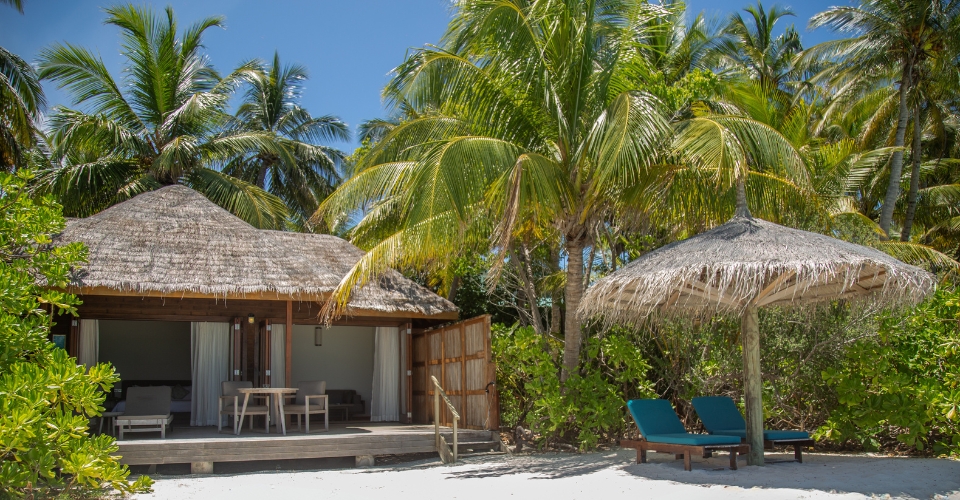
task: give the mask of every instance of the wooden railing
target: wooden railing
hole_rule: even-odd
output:
[[[434,409],[435,439],[437,450],[441,458],[444,463],[456,462],[458,454],[458,422],[461,417],[434,375],[430,377],[434,386]],[[441,397],[446,404],[447,409],[451,412],[453,418],[452,423],[453,437],[452,456],[451,451],[444,438],[440,434],[441,407],[440,403]]]

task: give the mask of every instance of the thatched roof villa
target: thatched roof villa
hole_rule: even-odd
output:
[[[221,380],[250,380],[258,387],[293,387],[301,380],[326,380],[328,389],[341,391],[353,414],[370,415],[373,420],[426,420],[413,406],[414,399],[426,398],[427,354],[413,344],[428,328],[458,320],[458,310],[452,303],[393,271],[355,292],[344,316],[325,326],[318,316],[321,306],[364,252],[336,236],[258,230],[185,186],[170,186],[138,196],[87,218],[69,220],[66,229],[57,238],[58,243],[83,242],[89,249],[88,263],[78,272],[71,290],[82,299],[78,320],[60,321],[53,333],[54,341],[62,344],[85,365],[108,360],[118,369],[125,388],[134,385],[181,385],[192,391],[178,409],[189,413],[191,425],[214,425],[218,417],[209,410],[215,408]],[[481,345],[489,362],[488,338]]]

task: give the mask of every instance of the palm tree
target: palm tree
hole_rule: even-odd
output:
[[[366,154],[356,173],[321,205],[317,217],[334,218],[362,207],[369,209],[352,236],[368,252],[344,279],[327,308],[343,307],[352,290],[390,266],[428,266],[464,249],[492,249],[494,273],[510,260],[525,260],[516,250],[557,240],[564,251],[564,378],[577,371],[582,335],[576,312],[585,286],[585,253],[608,224],[633,220],[637,204],[650,204],[651,196],[642,186],[661,184],[658,173],[671,168],[658,164],[663,159],[671,159],[669,123],[653,96],[637,89],[636,73],[627,62],[636,56],[636,37],[661,10],[632,0],[598,2],[463,0],[459,4],[441,46],[417,50],[400,68],[384,93],[390,102],[412,107],[416,117],[385,128],[383,138]],[[694,144],[705,166],[722,157],[743,159],[747,153],[757,162],[769,159],[763,149],[750,149],[750,135],[743,136],[748,145],[731,152],[729,127],[751,131],[753,138],[770,136],[770,130],[748,120],[729,119],[718,135],[711,126],[723,120],[690,122],[684,129],[690,133],[710,129],[709,139]],[[725,159],[718,168],[720,178],[743,163]],[[732,184],[727,183],[723,193],[732,193]],[[727,149],[717,153],[718,141]]]
[[[37,122],[45,105],[45,98],[36,73],[32,67],[21,58],[0,46],[0,168],[6,170],[23,163],[25,151],[34,146],[37,136]],[[18,0],[3,0],[8,3],[22,13],[22,3]]]
[[[667,123],[650,95],[630,90],[614,91],[616,64],[628,56],[634,33],[649,16],[638,2],[541,2],[466,0],[460,3],[441,46],[417,50],[399,69],[385,94],[397,103],[401,98],[420,115],[393,128],[367,155],[357,174],[322,204],[320,215],[329,216],[349,211],[374,199],[377,203],[358,228],[379,227],[380,239],[342,283],[336,300],[343,305],[350,290],[393,263],[428,262],[468,243],[494,246],[502,256],[510,253],[516,234],[534,226],[559,233],[566,255],[564,377],[573,372],[579,364],[581,330],[576,314],[584,286],[584,251],[599,220],[613,208],[613,200],[657,154],[658,145],[668,134]],[[496,228],[489,220],[501,220]]]
[[[228,174],[256,185],[284,200],[295,220],[304,222],[315,212],[319,204],[339,183],[345,154],[339,150],[317,143],[332,140],[346,141],[350,139],[347,126],[336,116],[313,117],[299,104],[303,83],[307,78],[307,69],[299,65],[282,65],[276,52],[271,65],[265,68],[260,62],[254,63],[255,69],[245,74],[246,93],[229,128],[236,133],[255,133],[269,136],[271,147],[254,149],[230,161],[224,171]]]
[[[786,28],[785,32],[778,36],[774,36],[776,24],[785,17],[794,15],[792,11],[775,5],[767,12],[759,1],[755,6],[748,6],[743,10],[750,15],[746,21],[739,13],[732,13],[723,31],[722,35],[713,49],[713,63],[723,72],[728,72],[734,77],[758,81],[762,87],[770,89],[779,89],[798,76],[794,64],[795,57],[802,49],[799,35],[792,25]]]
[[[169,7],[161,17],[147,7],[119,6],[106,9],[107,23],[119,27],[127,69],[124,80],[118,83],[107,70],[101,59],[86,49],[69,44],[56,45],[40,53],[40,75],[71,91],[76,108],[57,107],[51,121],[54,167],[42,173],[40,189],[58,194],[67,215],[86,216],[137,194],[178,182],[192,187],[231,212],[258,227],[284,227],[288,215],[282,201],[254,185],[223,173],[210,167],[253,149],[279,152],[268,134],[223,129],[229,116],[224,112],[228,99],[242,77],[256,69],[246,64],[226,77],[220,77],[202,52],[202,35],[208,28],[221,26],[221,17],[206,18],[178,34],[175,16]]]
[[[890,239],[894,208],[900,192],[906,129],[910,117],[909,100],[912,92],[918,83],[916,70],[943,48],[951,46],[950,39],[954,34],[960,2],[953,0],[860,0],[857,6],[832,7],[810,19],[810,28],[829,27],[835,31],[854,33],[853,37],[824,42],[810,49],[806,57],[835,61],[832,72],[835,79],[872,81],[877,87],[890,82],[891,72],[899,84],[896,132],[891,145],[896,148],[890,160],[889,179],[881,208],[879,224],[886,238]]]

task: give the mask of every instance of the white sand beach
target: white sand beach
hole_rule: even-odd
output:
[[[443,465],[433,460],[367,468],[286,472],[265,472],[203,476],[157,476],[153,493],[136,497],[142,499],[231,499],[315,498],[320,497],[363,499],[367,498],[456,499],[529,498],[569,499],[706,498],[712,499],[879,498],[960,499],[960,460],[904,458],[860,455],[804,454],[805,463],[778,463],[760,467],[747,467],[742,460],[738,471],[726,470],[727,456],[720,456],[707,460],[695,459],[693,472],[684,472],[681,462],[666,454],[650,454],[651,463],[637,465],[632,449],[584,454],[543,454],[468,458],[454,465]],[[768,460],[787,459],[791,456],[768,454]]]

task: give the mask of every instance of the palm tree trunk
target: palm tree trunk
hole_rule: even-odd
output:
[[[454,275],[451,281],[446,298],[452,302],[455,300],[457,292],[459,288],[461,279],[459,275]]]
[[[516,260],[518,273],[522,282],[524,292],[531,314],[531,323],[537,333],[542,335],[546,334],[539,307],[539,302],[534,283],[532,268],[529,263],[529,252],[524,244],[521,248],[519,254],[511,249],[510,253],[512,259]]]
[[[907,210],[903,227],[900,239],[904,242],[909,242],[913,223],[915,216],[918,199],[920,170],[921,162],[922,128],[920,110],[920,106],[918,102],[915,106],[913,114],[913,124],[912,161],[913,162],[909,189]]]
[[[263,161],[257,175],[256,184],[259,188],[263,189],[265,185],[265,180],[268,170],[269,166],[266,161]]]
[[[566,249],[568,254],[565,289],[565,325],[563,365],[561,376],[561,382],[565,381],[569,376],[577,370],[579,363],[579,358],[582,341],[581,334],[581,327],[577,314],[583,291],[583,256],[584,242],[581,236],[566,239]]]
[[[908,117],[908,108],[907,103],[908,93],[912,84],[912,72],[913,60],[911,55],[904,67],[899,92],[899,114],[894,146],[899,148],[893,155],[891,159],[890,176],[886,193],[882,206],[879,224],[884,233],[884,239],[889,239],[893,213],[896,201],[899,196],[903,162],[903,148]]]
[[[553,333],[559,333],[561,330],[561,320],[560,295],[557,290],[554,290],[551,297],[550,330]],[[551,271],[555,272],[559,271],[559,249],[551,249]]]

